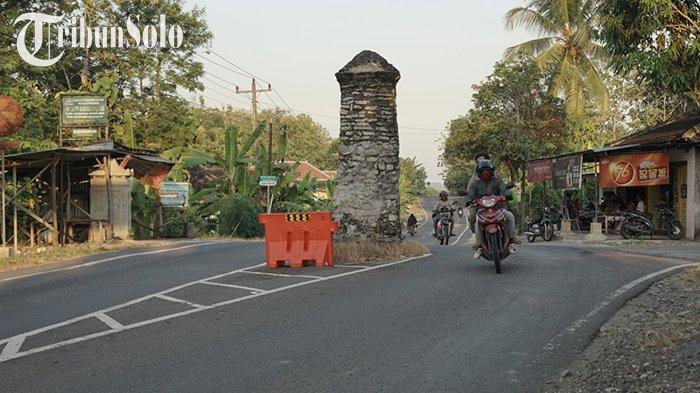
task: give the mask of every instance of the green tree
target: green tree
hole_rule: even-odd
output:
[[[567,111],[576,112],[583,111],[587,99],[593,100],[599,107],[604,108],[608,105],[609,94],[598,69],[598,63],[603,56],[603,49],[595,40],[596,17],[595,0],[532,0],[524,7],[516,7],[507,12],[505,19],[507,30],[521,27],[535,32],[540,37],[506,49],[506,59],[512,60],[524,54],[534,56],[538,66],[542,69],[552,73],[551,90],[555,95],[565,97]]]
[[[669,95],[688,95],[700,106],[700,3],[695,0],[602,0],[599,9],[601,16],[601,38],[611,56],[614,69],[619,73],[626,76],[631,72],[635,72],[638,80],[649,82],[653,88],[660,89]]]
[[[502,171],[506,172],[513,181],[525,181],[526,161],[568,149],[568,130],[565,126],[563,104],[560,100],[550,95],[547,90],[547,78],[532,61],[520,60],[513,62],[501,62],[496,64],[493,74],[487,77],[485,81],[472,87],[475,92],[472,98],[473,108],[465,115],[451,121],[448,135],[444,143],[441,161],[446,170],[445,176],[452,191],[462,194],[474,167],[473,155],[478,151],[487,151]]]
[[[411,158],[400,157],[399,164],[399,190],[402,215],[407,215],[409,205],[415,205],[420,203],[420,197],[427,194],[427,189],[426,185],[427,175],[426,171],[422,164],[418,163],[415,157]]]

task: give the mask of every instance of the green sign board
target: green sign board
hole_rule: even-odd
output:
[[[185,182],[163,182],[159,191],[161,205],[164,207],[182,207],[187,206],[189,197],[189,183]]]
[[[276,186],[278,180],[278,176],[260,176],[259,181],[259,185],[262,186],[266,186],[271,187]]]
[[[107,101],[102,95],[86,94],[63,94],[61,97],[61,126],[85,126],[89,127],[100,126],[108,126],[108,116]]]

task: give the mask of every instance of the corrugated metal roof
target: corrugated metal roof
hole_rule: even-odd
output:
[[[609,146],[638,145],[674,144],[675,143],[683,144],[692,142],[684,139],[682,135],[696,127],[700,134],[700,113],[696,113],[665,123],[654,126],[622,138],[609,144]]]

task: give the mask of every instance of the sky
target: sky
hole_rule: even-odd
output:
[[[414,157],[426,167],[429,182],[442,182],[441,170],[438,166],[443,131],[450,120],[466,113],[471,107],[471,87],[489,75],[495,62],[501,60],[505,48],[533,37],[525,31],[505,31],[503,18],[508,9],[525,4],[520,0],[403,1],[393,0],[314,1],[308,0],[284,1],[186,0],[186,6],[204,8],[209,28],[214,35],[211,48],[228,60],[271,83],[293,110],[307,112],[334,137],[338,137],[340,90],[334,74],[358,53],[366,49],[379,53],[402,73],[397,86],[397,106],[401,156]],[[204,60],[205,71],[248,89],[252,81]],[[235,94],[222,95],[222,87],[205,79],[206,95],[237,107],[247,107],[242,96],[231,99]],[[276,94],[260,96],[264,104],[286,106]],[[206,105],[221,106],[219,102],[209,100]],[[208,55],[212,60],[226,64],[215,56]],[[210,76],[210,80],[222,82]]]

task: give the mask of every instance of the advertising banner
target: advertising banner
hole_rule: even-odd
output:
[[[600,160],[600,185],[605,188],[668,185],[670,181],[669,164],[669,158],[667,153],[633,153],[631,154],[617,155],[605,157]]]
[[[552,178],[552,160],[539,160],[541,161],[528,162],[527,173],[527,180],[531,183],[535,183],[544,182]]]
[[[563,190],[580,189],[581,185],[582,159],[582,155],[557,158],[554,161],[552,177],[555,190]]]

